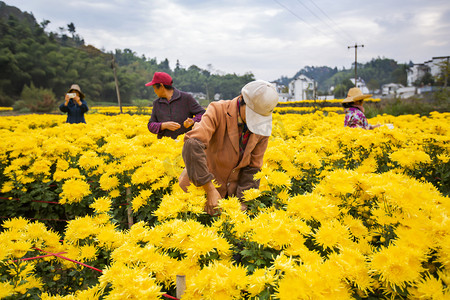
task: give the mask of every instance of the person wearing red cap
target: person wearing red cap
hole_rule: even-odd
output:
[[[173,87],[173,82],[172,78],[169,74],[162,72],[155,72],[152,81],[144,85],[147,86],[153,86],[154,91],[158,98],[153,103],[152,114],[148,124],[148,128],[150,132],[157,134],[158,138],[169,137],[176,139],[178,136],[187,132],[191,129],[195,122],[199,122],[205,110],[189,93],[183,92]]]

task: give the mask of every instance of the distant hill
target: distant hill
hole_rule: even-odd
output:
[[[7,4],[2,1],[0,1],[0,19],[5,19],[5,20],[12,16],[19,20],[20,21],[25,21],[32,25],[36,23],[34,16],[26,12],[23,12],[19,9],[17,7],[5,5]]]
[[[407,81],[407,75],[406,71],[410,64],[398,64],[395,60],[386,58],[376,58],[365,64],[358,64],[358,77],[363,79],[370,90],[380,89],[383,84],[394,82],[406,85]],[[348,90],[351,84],[350,79],[354,77],[354,69],[342,69],[340,70],[336,67],[333,68],[325,66],[306,66],[297,72],[292,78],[282,77],[275,82],[286,85],[292,80],[302,74],[317,81],[318,83],[318,91],[322,94],[327,94],[331,86],[333,86],[337,92]]]

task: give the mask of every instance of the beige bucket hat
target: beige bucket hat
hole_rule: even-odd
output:
[[[246,122],[249,130],[253,133],[264,136],[270,136],[272,128],[272,113],[278,102],[279,96],[274,86],[269,82],[262,80],[257,80],[248,83],[242,88],[241,92],[244,98],[246,105]]]
[[[348,103],[353,102],[364,99],[369,98],[373,95],[371,94],[363,94],[361,90],[359,88],[353,87],[355,88],[351,88],[348,92],[347,98],[346,98],[341,102],[344,103]]]
[[[82,93],[80,88],[78,84],[72,84],[72,85],[68,91],[69,94],[72,90],[78,91],[80,95],[80,98],[84,99],[85,97],[86,96]]]

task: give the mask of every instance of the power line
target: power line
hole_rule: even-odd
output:
[[[337,28],[353,41],[354,40],[356,40],[353,37],[341,28],[340,27],[328,14],[324,11],[312,0],[309,1],[324,15],[333,23],[336,27]]]
[[[317,31],[323,35],[329,37],[333,38],[334,37],[330,36],[326,33],[325,33],[315,26],[311,24],[310,24],[297,14],[286,6],[277,0],[272,0],[274,1],[293,15],[300,20],[313,29]],[[338,42],[343,45],[346,46],[345,44],[340,41],[340,39],[338,39]]]
[[[345,37],[339,32],[335,30],[335,28],[328,23],[326,22],[312,10],[302,2],[299,0],[296,1],[299,3],[305,8],[314,16],[319,20],[322,22],[338,35],[342,38],[347,39],[347,37]],[[352,38],[351,41],[353,41]]]

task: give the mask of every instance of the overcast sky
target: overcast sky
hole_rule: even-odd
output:
[[[193,65],[216,72],[243,74],[250,72],[254,74],[256,79],[274,80],[282,76],[291,77],[304,66],[350,67],[355,58],[354,48],[348,49],[350,45],[363,44],[364,48],[358,48],[358,62],[364,63],[378,57],[392,58],[401,63],[423,63],[435,56],[450,56],[450,0],[379,0],[375,1],[335,0],[136,0],[73,0],[69,1],[51,0],[2,0],[8,5],[15,6],[23,11],[32,12],[38,23],[49,19],[48,31],[60,32],[59,28],[73,22],[77,33],[89,44],[106,51],[129,48],[139,56],[144,55],[148,58],[155,58],[159,62],[167,58],[173,70],[177,60],[186,68]]]

